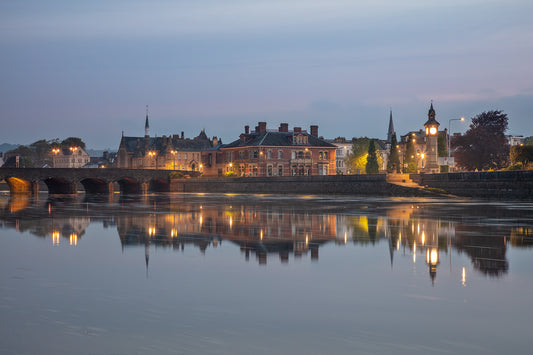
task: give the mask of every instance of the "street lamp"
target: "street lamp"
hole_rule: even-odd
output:
[[[155,169],[157,169],[157,161],[156,152],[154,151],[149,151],[148,154],[151,158],[155,158]]]
[[[177,151],[176,150],[172,150],[171,152],[173,155],[173,170],[175,170],[175,163],[176,155]]]
[[[451,139],[451,122],[454,121],[460,121],[464,122],[466,118],[462,117],[458,119],[449,119],[448,139],[448,157],[451,157],[451,149],[450,145]]]

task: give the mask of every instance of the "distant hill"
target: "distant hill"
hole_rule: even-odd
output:
[[[4,144],[0,144],[0,152],[4,153],[13,149],[17,148],[20,145],[18,144],[14,144],[2,143]]]

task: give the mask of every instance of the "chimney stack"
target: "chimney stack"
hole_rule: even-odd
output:
[[[181,131],[181,138],[183,141],[184,137],[184,131]]]
[[[281,123],[279,128],[279,132],[288,132],[288,125],[289,127],[288,123]]]
[[[262,134],[266,132],[266,128],[267,124],[266,122],[258,122],[259,132],[259,134]]]
[[[245,128],[245,134],[249,134],[249,126],[247,125],[243,128]]]
[[[318,137],[318,125],[311,125],[310,127],[310,131],[312,136]]]
[[[293,131],[295,132],[293,133],[301,133],[301,129],[302,131],[301,127],[294,127]]]

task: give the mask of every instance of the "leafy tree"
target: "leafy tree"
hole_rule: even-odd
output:
[[[524,167],[528,165],[529,163],[533,163],[533,145],[525,145],[523,146],[514,146],[510,148],[510,160],[512,165],[520,164]]]
[[[379,167],[376,149],[375,141],[372,139],[369,144],[368,152],[367,156],[367,160],[365,169],[367,174],[378,174],[379,172]]]
[[[440,132],[437,138],[437,151],[438,157],[448,157],[448,152],[446,138],[446,134]]]
[[[505,168],[508,165],[510,148],[505,133],[508,126],[508,117],[503,111],[495,110],[482,113],[473,118],[469,129],[464,135],[456,137],[452,140],[451,144],[456,149],[454,154],[456,165],[466,170],[489,170]]]
[[[407,168],[404,168],[404,172],[407,173],[416,173],[417,169],[416,155],[415,138],[411,137],[409,137],[407,143],[404,156],[404,161],[406,165],[407,163]]]
[[[358,138],[353,141],[352,148],[351,152],[347,155],[346,165],[348,166],[352,173],[362,172],[365,171],[367,161],[368,147],[369,149],[370,139],[366,137]]]
[[[394,133],[391,138],[391,146],[389,154],[389,158],[387,164],[387,172],[391,173],[394,171],[399,173],[400,171],[400,163],[399,154],[397,146],[397,141],[396,134]]]
[[[85,149],[85,144],[80,138],[74,137],[70,137],[65,139],[60,143],[61,147],[65,148],[76,147],[80,147],[83,149]]]

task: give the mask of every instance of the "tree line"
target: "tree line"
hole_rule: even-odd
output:
[[[57,138],[49,140],[43,139],[34,142],[27,146],[21,145],[14,149],[10,150],[5,153],[6,160],[14,156],[19,156],[19,166],[28,168],[30,167],[41,166],[48,163],[49,154],[51,153],[52,149],[58,148],[59,149],[68,149],[71,147],[80,147],[85,150],[86,145],[83,140],[77,137],[69,137],[61,141]]]
[[[453,151],[456,166],[459,170],[468,171],[476,171],[510,169],[533,169],[533,137],[526,138],[524,144],[511,147],[505,134],[508,128],[508,115],[498,109],[481,113],[472,118],[469,128],[463,135],[450,137],[450,146]],[[377,147],[374,139],[364,137],[353,140],[351,151],[346,158],[346,165],[352,174],[361,173],[374,174],[379,173],[379,168],[383,160],[380,149]],[[416,142],[415,137],[407,136],[402,153],[399,149],[397,138],[393,133],[390,144],[386,169],[390,173],[394,172],[417,173],[417,165]],[[449,156],[445,134],[439,134],[438,139],[438,157],[445,157]],[[447,172],[447,166],[441,166],[441,172]]]

